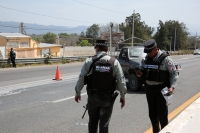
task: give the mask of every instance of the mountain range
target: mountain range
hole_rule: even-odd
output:
[[[56,34],[63,33],[71,34],[74,33],[80,34],[82,31],[85,32],[87,31],[88,26],[78,26],[74,27],[66,26],[58,26],[50,25],[48,26],[36,24],[25,23],[23,24],[26,34],[30,35],[34,34],[38,35],[41,34],[46,34],[47,32],[51,32]],[[0,32],[5,33],[20,33],[20,28],[21,22],[5,21],[0,21]],[[190,32],[190,36],[194,36],[196,35],[196,31],[197,29],[191,26],[188,32]],[[155,33],[157,31],[154,31],[154,35]],[[156,27],[155,28],[156,30]]]
[[[50,25],[48,26],[36,24],[25,23],[23,24],[24,30],[28,35],[35,34],[46,34],[47,32],[51,32],[56,34],[63,33],[71,34],[74,33],[80,34],[82,31],[85,32],[86,32],[86,31],[88,27],[89,26],[78,26],[74,27],[64,26],[58,26]],[[20,33],[20,28],[21,22],[5,21],[0,21],[0,32],[5,33]]]

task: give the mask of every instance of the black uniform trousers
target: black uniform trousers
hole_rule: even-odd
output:
[[[160,85],[146,85],[146,96],[148,104],[149,112],[149,116],[152,124],[153,132],[153,133],[157,133],[160,131],[159,122],[162,130],[168,123],[168,106],[166,105],[166,101],[161,92],[162,89],[167,86],[167,84],[164,84]]]
[[[10,58],[12,63],[13,67],[16,67],[15,59],[16,58],[12,57]]]
[[[89,125],[88,127],[89,133],[97,133],[98,131],[98,126],[99,128],[99,133],[108,133],[109,127],[109,123],[111,118],[113,107],[113,103],[111,103],[112,95],[111,93],[106,92],[106,93],[98,91],[94,91],[94,92],[88,94],[88,107],[89,121]]]

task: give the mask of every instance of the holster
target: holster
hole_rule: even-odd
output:
[[[112,95],[111,103],[113,106],[116,99],[119,94],[118,90],[117,92],[116,90]]]

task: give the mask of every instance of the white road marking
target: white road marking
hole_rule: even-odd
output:
[[[2,96],[7,96],[17,94],[21,93],[23,91],[20,91],[16,92],[11,92],[0,95]]]
[[[192,57],[190,58],[185,58],[177,59],[173,59],[174,63],[175,61],[184,60],[189,60],[194,59],[198,59],[200,58]]]
[[[53,101],[50,103],[56,103],[68,100],[74,98],[74,96],[66,98]]]
[[[175,60],[174,63],[187,62],[189,60]],[[190,58],[189,61],[194,60],[200,60],[197,58]]]
[[[27,90],[23,88],[16,90],[6,90],[0,91],[0,96],[5,96],[17,94],[22,93],[20,92]]]
[[[73,96],[66,98],[57,100],[50,102],[46,101],[46,102],[51,103],[56,103],[65,101],[70,99],[74,99],[74,96]],[[82,94],[80,95],[82,96],[87,94],[88,93],[84,93]]]
[[[76,123],[76,125],[87,126],[88,126],[88,123]]]
[[[11,85],[7,86],[4,86],[0,87],[0,96],[4,96],[8,95],[17,94],[21,93],[21,91],[18,93],[13,93],[15,90],[15,92],[20,89],[24,89],[29,87],[33,87],[43,85],[57,83],[63,82],[70,83],[76,81],[77,81],[78,75],[77,73],[77,75],[73,75],[67,76],[60,78],[63,80],[55,81],[57,80],[48,79],[36,81],[24,83]]]

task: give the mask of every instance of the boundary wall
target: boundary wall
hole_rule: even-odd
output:
[[[66,57],[71,56],[92,56],[96,54],[96,52],[94,48],[94,46],[83,46],[85,47],[77,46],[72,47],[74,46],[66,46],[68,47],[61,48],[60,50],[60,54],[61,58],[62,56]],[[114,50],[116,50],[115,46],[114,48],[113,46],[111,50],[111,55],[116,55],[114,56],[118,55],[119,52]],[[111,48],[108,48],[108,53],[110,56],[110,52],[109,49]]]
[[[94,46],[90,47],[88,46],[87,48],[86,46],[84,47],[78,46],[80,47],[66,47],[62,48],[64,49],[64,57],[69,56],[92,56],[96,53],[95,52]],[[61,54],[62,56],[62,53]]]

